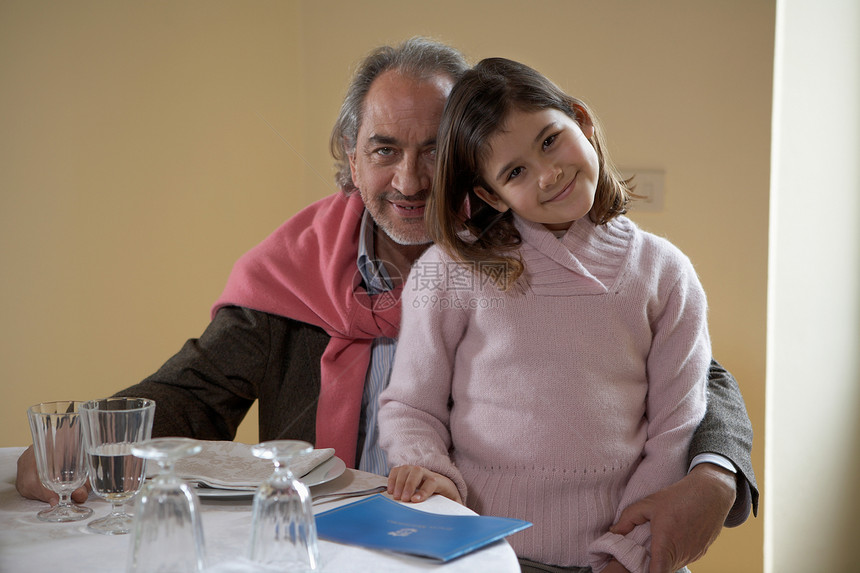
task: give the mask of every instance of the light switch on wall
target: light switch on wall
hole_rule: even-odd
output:
[[[621,169],[622,175],[626,178],[633,176],[634,193],[641,196],[641,199],[634,199],[630,205],[630,210],[636,212],[661,212],[664,208],[665,174],[664,170],[650,169]]]

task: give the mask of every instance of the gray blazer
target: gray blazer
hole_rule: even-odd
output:
[[[300,439],[315,443],[316,404],[320,386],[320,358],[329,340],[328,334],[318,327],[286,318],[240,307],[221,308],[199,339],[191,339],[153,375],[116,395],[148,397],[157,402],[152,436],[184,436],[210,440],[233,440],[238,427],[254,400],[259,400],[259,440]],[[748,516],[747,500],[751,501],[753,513],[757,515],[758,491],[751,460],[753,429],[735,378],[713,360],[709,373],[707,413],[693,437],[688,460],[701,453],[717,453],[731,460],[739,471],[737,500],[726,521],[727,526],[740,525]],[[357,453],[361,452],[364,432],[361,428]]]

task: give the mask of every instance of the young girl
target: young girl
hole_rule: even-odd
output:
[[[388,489],[397,499],[420,501],[434,491],[460,500],[480,514],[515,517],[533,522],[535,526],[509,538],[521,561],[565,567],[590,567],[595,571],[648,571],[650,528],[646,522],[624,537],[608,530],[627,505],[679,480],[684,474],[689,441],[705,410],[705,384],[711,352],[706,322],[706,299],[690,261],[667,241],[642,231],[623,215],[631,193],[605,156],[598,120],[584,103],[569,96],[532,68],[496,57],[481,62],[454,86],[440,125],[435,182],[426,211],[433,245],[416,264],[404,289],[402,323],[390,386],[382,395],[379,419],[381,442],[392,465]]]

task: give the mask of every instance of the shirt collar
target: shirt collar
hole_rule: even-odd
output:
[[[393,288],[392,282],[384,265],[375,257],[374,242],[375,222],[366,209],[362,216],[358,246],[357,266],[369,295],[387,291]]]

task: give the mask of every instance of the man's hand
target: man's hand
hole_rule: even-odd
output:
[[[424,501],[436,492],[461,504],[462,500],[454,482],[443,475],[431,471],[419,466],[406,465],[393,468],[389,475],[387,492],[392,495],[395,500],[414,502]]]
[[[622,513],[617,523],[611,527],[610,532],[624,535],[632,531],[635,526],[649,521],[651,525],[651,557],[649,573],[671,573],[692,562],[701,558],[717,537],[734,502],[736,494],[736,475],[711,463],[703,463],[694,467],[689,474],[678,482],[627,507]]]
[[[47,502],[54,506],[59,502],[59,495],[55,492],[44,487],[41,482],[38,473],[33,447],[32,445],[20,455],[17,465],[16,489],[23,497]],[[71,498],[78,503],[82,503],[87,500],[89,483],[87,483],[73,492]]]
[[[614,559],[612,559],[606,567],[602,569],[601,573],[631,573],[624,566]]]

